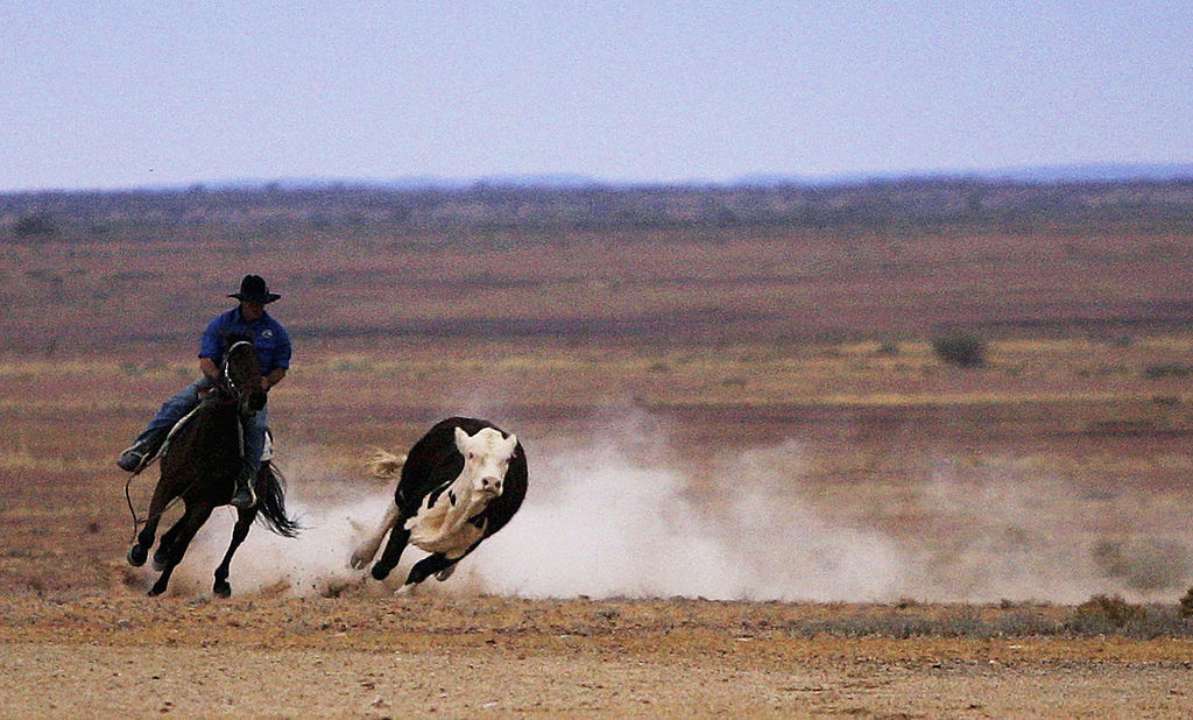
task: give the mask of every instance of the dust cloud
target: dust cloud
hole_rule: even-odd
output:
[[[643,432],[640,417],[599,423],[601,432],[540,441],[524,436],[531,472],[528,499],[512,522],[466,559],[449,583],[426,582],[420,592],[477,592],[524,597],[663,598],[677,596],[727,600],[888,602],[895,599],[970,602],[1009,600],[1079,602],[1096,593],[1118,593],[1136,599],[1167,596],[1193,579],[1188,559],[1193,537],[1113,534],[1082,513],[1082,495],[1074,486],[1009,462],[992,469],[968,470],[944,459],[924,477],[909,479],[898,488],[834,487],[808,481],[808,453],[800,442],[725,452],[703,466],[682,458],[661,432]],[[302,595],[333,595],[346,590],[382,594],[396,587],[422,552],[410,547],[386,585],[348,567],[349,553],[382,516],[393,490],[360,478],[337,477],[312,448],[284,465],[291,482],[289,506],[307,528],[296,540],[283,539],[256,526],[234,560],[230,579],[235,593],[274,592]],[[171,587],[175,593],[209,593],[212,573],[225,550],[235,515],[228,509],[218,511],[193,544]]]

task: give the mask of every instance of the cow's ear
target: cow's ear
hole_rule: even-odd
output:
[[[509,456],[511,460],[515,457],[518,440],[515,434],[511,434],[506,440],[506,444],[508,448]]]
[[[469,437],[465,431],[459,427],[455,427],[455,444],[460,453],[466,455],[467,451],[467,442]]]

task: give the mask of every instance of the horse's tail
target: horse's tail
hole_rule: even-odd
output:
[[[367,467],[374,477],[379,478],[391,478],[399,472],[407,459],[407,455],[395,455],[384,450],[378,449],[368,460]]]
[[[286,480],[280,469],[274,463],[269,462],[266,476],[259,486],[258,499],[258,519],[272,532],[284,537],[291,538],[296,537],[302,527],[295,519],[288,517],[285,506],[285,498]]]

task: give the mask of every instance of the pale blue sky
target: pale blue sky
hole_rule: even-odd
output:
[[[0,2],[0,189],[123,187],[249,177],[470,177],[494,174],[578,173],[618,181],[723,180],[750,173],[820,175],[917,170],[964,170],[1062,164],[1193,161],[1193,2],[718,2],[267,3],[257,2]]]

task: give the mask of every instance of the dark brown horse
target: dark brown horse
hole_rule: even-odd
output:
[[[241,466],[241,422],[265,406],[266,396],[261,387],[258,363],[252,342],[238,340],[226,351],[221,376],[213,393],[202,401],[187,423],[174,433],[161,459],[161,474],[152,498],[147,521],[127,555],[128,562],[135,567],[143,565],[153,544],[160,517],[177,497],[185,503],[185,514],[163,535],[153,558],[153,567],[161,573],[148,595],[155,596],[166,591],[173,569],[182,561],[189,544],[216,507],[230,503]],[[227,580],[232,557],[247,535],[258,514],[270,530],[285,537],[294,537],[300,527],[286,513],[284,500],[285,484],[283,476],[270,462],[264,461],[255,482],[258,504],[252,508],[239,510],[230,545],[215,574],[213,592],[220,597],[229,597],[232,588]]]

